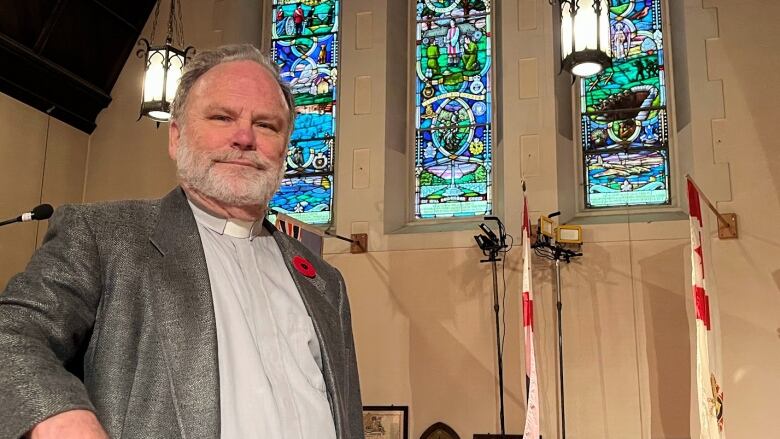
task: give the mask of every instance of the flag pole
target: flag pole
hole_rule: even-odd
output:
[[[351,244],[351,253],[364,253],[368,250],[367,245],[367,234],[352,234],[350,238],[342,236],[330,231],[330,229],[323,230],[317,227],[298,220],[291,216],[273,209],[269,208],[268,211],[277,216],[277,218],[306,230],[319,236],[326,236],[333,237]]]
[[[738,236],[736,218],[736,214],[731,213],[721,214],[711,202],[689,174],[686,174],[686,178],[694,187],[701,198],[709,208],[718,218],[718,234],[720,239],[737,238]]]
[[[525,339],[525,363],[527,398],[525,423],[523,433],[523,439],[541,439],[540,426],[539,390],[534,342],[534,332],[533,328],[534,322],[534,291],[532,279],[531,244],[531,232],[525,181],[523,181],[523,270],[522,295],[522,305],[523,327]]]

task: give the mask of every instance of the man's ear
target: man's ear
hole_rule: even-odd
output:
[[[179,120],[171,120],[169,124],[169,137],[168,152],[171,159],[175,161],[176,157],[176,152],[178,148],[181,134],[181,128]]]

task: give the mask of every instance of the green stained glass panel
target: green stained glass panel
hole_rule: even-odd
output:
[[[581,140],[583,151],[586,185],[586,207],[608,207],[653,204],[669,204],[670,192],[668,183],[669,141],[669,123],[667,109],[666,69],[663,42],[663,27],[660,0],[610,0],[610,37],[613,60],[613,65],[598,74],[581,80],[580,104],[581,108]]]
[[[492,45],[490,3],[486,1],[471,1],[421,0],[417,4],[416,47],[416,84],[415,209],[416,217],[425,219],[485,215],[492,213],[492,89],[491,85]]]

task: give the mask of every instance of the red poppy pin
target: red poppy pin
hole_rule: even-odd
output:
[[[305,258],[300,256],[295,256],[293,259],[293,264],[296,270],[303,275],[309,278],[314,278],[316,275],[316,271],[312,263]]]

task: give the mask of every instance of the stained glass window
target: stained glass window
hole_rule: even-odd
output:
[[[610,31],[613,66],[596,75],[581,80],[581,140],[583,148],[585,184],[586,189],[585,200],[586,207],[591,208],[636,205],[670,204],[668,122],[665,57],[663,47],[663,30],[660,0],[610,0]]]
[[[492,180],[492,87],[490,74],[492,63],[491,40],[491,0],[418,0],[416,6],[416,80],[415,209],[417,218],[437,218],[486,215],[492,212],[491,184]]]
[[[333,201],[333,169],[335,138],[339,41],[339,0],[274,0],[272,16],[272,58],[280,68],[282,78],[289,82],[295,97],[296,119],[288,150],[286,174],[279,191],[270,202],[270,208],[311,224],[326,224],[331,222]]]

